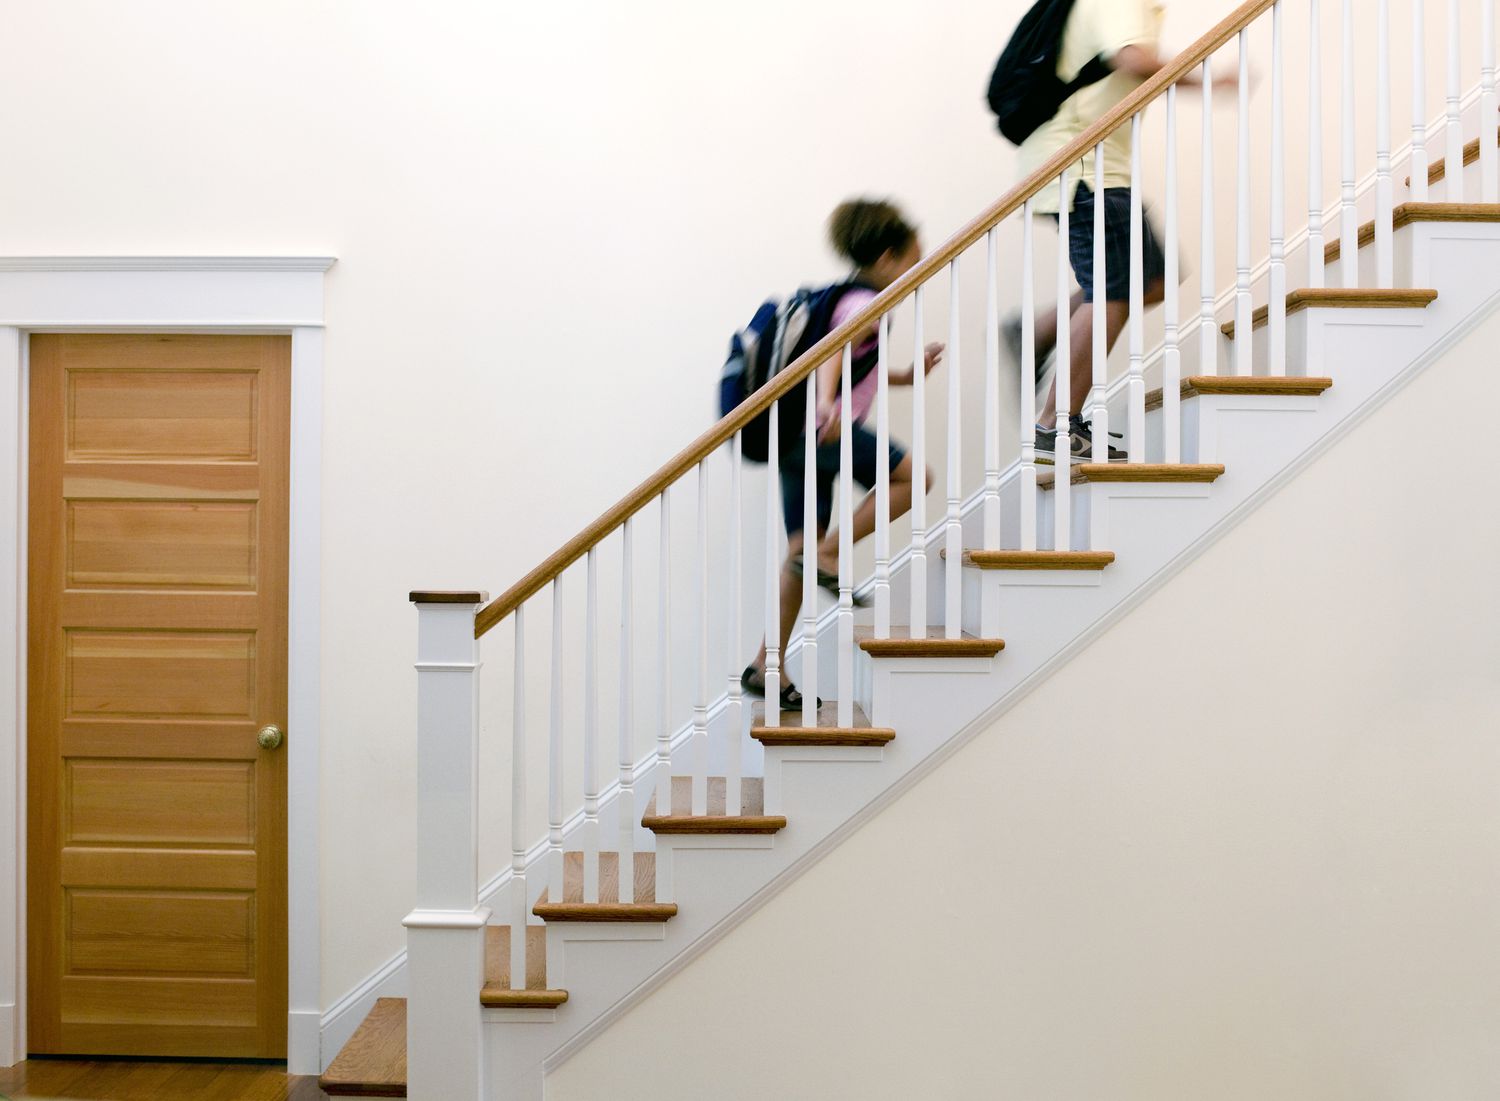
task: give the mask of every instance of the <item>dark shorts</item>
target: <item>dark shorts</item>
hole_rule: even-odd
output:
[[[1129,302],[1130,283],[1131,188],[1107,188],[1104,193],[1106,301]],[[1081,288],[1086,302],[1094,302],[1094,192],[1081,182],[1075,193],[1069,224],[1069,257],[1075,277]],[[1143,290],[1163,278],[1165,267],[1163,250],[1149,219],[1142,213]]]
[[[800,533],[804,528],[806,442],[804,437],[781,459],[780,472],[784,521],[788,535]],[[818,447],[816,452],[817,520],[819,532],[827,531],[830,522],[833,499],[833,487],[839,475],[841,445],[838,439]],[[861,425],[856,425],[851,432],[852,480],[867,490],[875,485],[879,471],[877,436]],[[905,460],[905,451],[892,440],[889,446],[889,469],[893,471]]]

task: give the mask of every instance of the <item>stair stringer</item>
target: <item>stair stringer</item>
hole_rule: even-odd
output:
[[[1249,397],[1214,397],[1215,438],[1227,473],[1211,487],[1088,486],[1080,495],[1105,516],[1117,561],[1097,578],[966,576],[967,590],[994,585],[1001,602],[1007,650],[995,659],[873,659],[859,656],[856,692],[874,722],[897,728],[897,740],[880,750],[765,751],[765,766],[789,823],[773,837],[660,839],[658,861],[667,860],[679,914],[651,941],[571,941],[565,932],[557,938],[566,958],[571,1000],[548,1019],[519,1025],[486,1012],[485,1031],[489,1097],[540,1099],[546,1072],[558,1066],[974,737],[1179,571],[1447,350],[1500,304],[1500,237],[1492,226],[1444,227],[1428,241],[1439,301],[1404,318],[1389,311],[1314,311],[1299,331],[1294,372],[1333,374],[1335,388],[1295,409]],[[1444,256],[1442,240],[1458,242],[1457,255]]]

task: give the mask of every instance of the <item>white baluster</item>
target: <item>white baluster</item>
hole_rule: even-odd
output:
[[[847,729],[853,727],[853,663],[854,659],[853,552],[852,530],[854,485],[852,474],[853,461],[852,448],[853,431],[852,400],[852,344],[846,343],[842,351],[840,406],[840,456],[838,570],[839,597],[837,665],[837,726]]]
[[[949,299],[950,311],[947,355],[948,387],[947,508],[946,513],[945,634],[950,640],[962,637],[962,563],[963,557],[961,463],[961,430],[960,305],[959,263],[956,257],[949,265],[950,285]],[[914,361],[914,368],[919,374],[923,362],[920,348]]]
[[[1309,108],[1308,113],[1309,152],[1308,185],[1308,230],[1307,253],[1308,267],[1307,286],[1321,289],[1325,284],[1325,255],[1323,209],[1322,89],[1320,0],[1310,0]]]
[[[1236,317],[1234,337],[1235,364],[1234,374],[1241,376],[1252,374],[1253,314],[1251,272],[1251,151],[1250,147],[1248,34],[1243,30],[1238,34],[1239,54],[1238,83],[1238,154],[1236,232]]]
[[[1461,23],[1460,0],[1448,0],[1448,39],[1447,62],[1445,191],[1446,200],[1451,203],[1464,203],[1463,158],[1463,139],[1461,109]],[[1486,120],[1486,129],[1494,120]]]
[[[511,899],[509,908],[511,989],[524,989],[526,973],[526,929],[529,918],[528,894],[526,883],[527,828],[526,817],[526,773],[525,634],[524,604],[516,609],[514,623],[514,658],[511,763],[512,774],[511,813],[512,871]]]
[[[708,703],[709,680],[708,665],[709,602],[708,523],[708,472],[706,460],[700,460],[697,468],[698,494],[697,539],[698,618],[697,640],[698,644],[696,695],[693,714],[692,748],[689,756],[691,768],[692,815],[699,816],[707,815]]]
[[[583,786],[584,814],[583,858],[584,862],[584,903],[599,902],[599,806],[597,768],[598,708],[597,662],[597,593],[598,585],[596,548],[589,548],[586,560],[587,579],[585,621]]]
[[[1127,384],[1127,428],[1128,462],[1145,463],[1145,403],[1143,325],[1144,303],[1144,258],[1143,253],[1144,219],[1142,203],[1141,150],[1142,115],[1138,112],[1131,120],[1132,151],[1131,156],[1131,233],[1129,255],[1129,372]],[[1102,436],[1107,459],[1108,438],[1102,425],[1096,428],[1096,442]]]
[[[1425,20],[1425,0],[1412,0],[1412,108],[1409,168],[1410,174],[1410,194],[1413,201],[1424,202],[1428,200],[1429,188],[1429,160],[1426,144],[1426,125]]]
[[[1108,280],[1105,219],[1104,148],[1101,142],[1094,147],[1093,214],[1093,286],[1091,384],[1087,409],[1092,425],[1091,462],[1108,463],[1109,415],[1106,399],[1108,346],[1107,341],[1107,294]]]
[[[803,604],[802,675],[802,723],[804,727],[815,727],[818,695],[817,582],[819,533],[817,526],[817,381],[819,372],[824,368],[821,364],[808,378],[804,442]]]
[[[886,314],[881,316],[878,329],[877,393],[876,400],[877,444],[876,519],[875,542],[876,565],[875,574],[875,632],[877,638],[888,639],[891,633],[889,460],[890,456],[889,417],[889,351],[890,317]]]
[[[1202,90],[1201,195],[1200,262],[1200,373],[1211,376],[1218,374],[1218,330],[1215,301],[1216,285],[1214,240],[1215,222],[1214,194],[1212,73],[1209,61],[1205,60],[1201,70]]]
[[[619,780],[617,837],[619,901],[626,905],[634,900],[634,830],[637,819],[634,786],[635,719],[634,710],[634,646],[633,599],[634,577],[633,554],[633,518],[627,516],[622,531],[621,611],[620,629],[618,755]]]
[[[1500,152],[1496,141],[1497,114],[1495,25],[1494,0],[1481,0],[1482,24],[1481,53],[1481,90],[1479,140],[1482,188],[1482,201],[1491,204],[1500,202]]]
[[[1166,173],[1164,207],[1165,236],[1164,245],[1164,286],[1163,317],[1164,321],[1163,390],[1163,461],[1170,464],[1181,462],[1180,388],[1181,360],[1179,322],[1180,264],[1178,251],[1180,238],[1178,200],[1177,84],[1167,88],[1165,140]]]
[[[1033,201],[1028,199],[1023,206],[1022,219],[1023,240],[1021,289],[1022,347],[1021,353],[1022,365],[1020,384],[1020,549],[1030,551],[1037,550],[1037,534],[1038,494],[1035,455],[1036,408],[1035,403],[1036,377]]]
[[[986,235],[987,264],[986,283],[986,333],[984,446],[985,450],[985,481],[983,515],[983,548],[991,551],[1000,549],[1000,529],[1001,515],[1000,486],[1001,478],[999,413],[1000,389],[997,229],[992,228]],[[1030,326],[1031,320],[1028,316],[1022,326]],[[917,362],[914,369],[921,370],[923,365]]]
[[[1394,286],[1393,213],[1393,184],[1391,170],[1391,117],[1389,0],[1377,0],[1377,118],[1376,133],[1377,155],[1376,181],[1375,244],[1378,287],[1387,288]]]
[[[564,768],[563,761],[564,727],[563,618],[562,579],[560,574],[552,583],[553,620],[552,626],[551,682],[548,773],[549,783],[548,818],[549,823],[548,870],[548,893],[550,899],[561,901],[564,897],[563,807],[564,791]]]
[[[917,286],[914,296],[914,371],[912,389],[913,438],[912,443],[913,498],[911,509],[911,553],[908,568],[911,589],[910,634],[912,638],[925,638],[927,633],[926,494],[925,427],[925,373],[920,367],[924,362],[924,286]]]
[[[671,640],[671,578],[670,561],[671,553],[670,490],[663,490],[660,496],[658,655],[657,749],[655,774],[656,806],[658,815],[672,814],[671,784],[672,772],[670,757],[672,734],[671,664],[673,659]]]
[[[729,454],[731,472],[729,553],[728,628],[727,664],[728,670],[727,701],[725,715],[726,785],[726,814],[733,816],[740,814],[741,796],[743,717],[742,690],[735,657],[740,647],[740,627],[743,592],[742,561],[742,500],[741,467],[742,439],[739,432],[731,440]]]
[[[1070,212],[1071,198],[1068,193],[1068,178],[1065,172],[1059,183],[1060,197],[1058,219],[1060,245],[1057,268],[1057,321],[1055,385],[1054,508],[1054,549],[1060,551],[1071,550],[1071,437],[1069,421],[1071,376],[1068,305],[1070,298],[1069,262]]]
[[[1283,47],[1283,3],[1279,0],[1272,8],[1272,83],[1269,228],[1270,242],[1268,284],[1268,355],[1269,373],[1274,376],[1286,375],[1286,308],[1287,286],[1285,255],[1285,149]]]
[[[1342,10],[1341,181],[1341,225],[1340,252],[1341,284],[1345,289],[1359,286],[1358,265],[1358,217],[1356,201],[1355,158],[1355,69],[1353,46],[1353,0],[1343,0]]]
[[[766,559],[766,606],[765,629],[766,660],[763,725],[774,728],[780,725],[781,656],[780,641],[781,632],[780,577],[781,558],[779,533],[783,524],[779,467],[779,401],[772,403],[769,413],[767,462]]]

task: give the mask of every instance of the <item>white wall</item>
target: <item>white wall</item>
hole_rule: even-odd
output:
[[[412,893],[413,615],[403,599],[411,587],[506,587],[704,427],[726,336],[764,295],[838,272],[822,241],[822,222],[836,201],[859,191],[898,197],[934,244],[1012,183],[1012,153],[996,137],[980,97],[994,56],[1026,0],[927,6],[845,0],[738,8],[677,2],[500,5],[454,0],[415,8],[382,0],[260,0],[226,3],[0,0],[8,57],[0,72],[0,135],[11,155],[0,181],[0,254],[314,254],[340,257],[329,277],[325,435],[322,992],[327,1006],[398,949]],[[486,752],[485,875],[506,863],[507,782],[498,752]],[[509,653],[503,641],[487,647],[486,746],[503,746]],[[1227,0],[1176,0],[1167,41],[1181,46],[1233,6]],[[1219,112],[1219,179],[1231,179],[1230,114]],[[654,567],[650,517],[640,550],[641,570]],[[965,375],[977,385],[980,344],[971,340]],[[654,736],[643,691],[641,744]],[[678,533],[690,541],[689,489]],[[675,612],[685,631],[692,609],[684,597]],[[1184,136],[1185,190],[1194,145]]]
[[[548,1098],[800,1098],[1253,1099],[1478,1098],[1500,1091],[1500,876],[1499,771],[1500,647],[1490,613],[1500,599],[1493,557],[1500,521],[1479,433],[1446,437],[1441,462],[1416,460],[1404,446],[1444,419],[1456,394],[1482,408],[1500,398],[1491,352],[1500,334],[1496,316],[994,726],[548,1078]]]

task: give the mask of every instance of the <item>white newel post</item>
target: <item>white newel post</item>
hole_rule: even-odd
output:
[[[478,641],[475,636],[475,615],[487,597],[479,592],[414,592],[410,596],[418,611],[417,844],[417,905],[405,919],[408,957],[407,1078],[410,1101],[480,1101],[483,1079],[480,993],[483,985],[484,929],[491,911],[478,905],[477,842]]]

